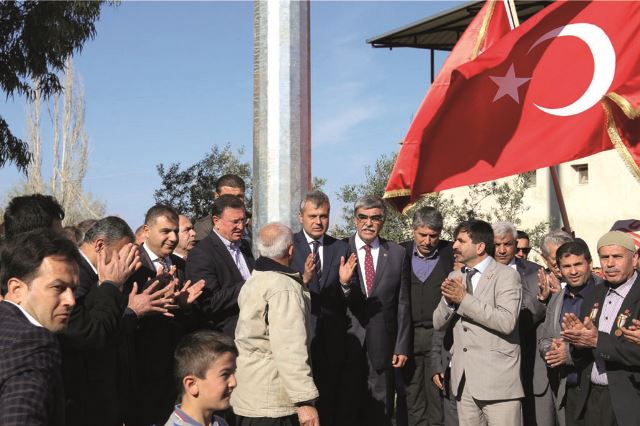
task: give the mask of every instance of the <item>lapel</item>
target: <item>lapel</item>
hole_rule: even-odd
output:
[[[617,320],[619,315],[627,310],[629,311],[628,317],[623,325],[624,326],[629,326],[631,319],[636,312],[638,300],[640,299],[640,273],[634,282],[629,292],[622,303],[619,311],[615,313],[615,318],[609,331],[610,335],[617,327]],[[604,294],[606,298],[608,287],[606,286],[602,286],[606,288]],[[599,316],[602,309],[600,309],[598,315],[598,322],[599,320]],[[602,299],[604,303],[604,298],[602,298]]]
[[[214,250],[216,253],[218,258],[222,260],[233,273],[235,280],[242,280],[242,277],[229,251],[225,245],[215,232],[211,231],[209,235],[213,245]]]
[[[489,264],[485,270],[481,275],[477,287],[476,285],[476,290],[473,294],[473,296],[480,299],[483,294],[488,291],[489,284],[495,273],[496,267],[496,261],[491,258]],[[466,272],[464,278],[466,281]]]
[[[566,287],[562,291],[558,293],[553,301],[552,314],[553,312],[553,328],[556,333],[561,333],[560,318],[564,299],[564,295],[567,290]]]
[[[388,258],[388,241],[379,238],[379,250],[377,262],[375,270],[375,277],[374,284],[372,288],[371,295],[375,293],[382,279],[385,267],[386,267]]]
[[[142,266],[143,267],[151,271],[153,271],[153,276],[155,276],[157,271],[143,243],[141,246],[139,251],[140,259]]]
[[[253,272],[255,261],[251,249],[250,242],[244,239],[241,239],[240,248],[241,253],[245,260],[248,269],[250,273]]]
[[[325,287],[331,270],[333,266],[333,262],[338,261],[337,257],[334,252],[335,248],[335,244],[333,244],[336,240],[332,237],[326,234],[325,233],[323,240],[322,272],[321,277],[320,287],[323,288]]]
[[[352,276],[352,280],[357,277],[359,286],[362,293],[366,298],[366,293],[364,277],[363,277],[361,269],[360,261],[358,259],[358,264],[356,265],[357,275]],[[355,253],[357,258],[359,254],[356,247],[355,242],[355,234],[349,238],[349,244],[351,253]]]

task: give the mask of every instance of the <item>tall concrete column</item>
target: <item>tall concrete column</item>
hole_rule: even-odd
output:
[[[309,19],[309,3],[305,1],[259,0],[254,2],[254,94],[253,127],[253,219],[254,232],[270,221],[281,221],[296,230],[300,228],[297,218],[300,199],[311,187],[310,110]]]

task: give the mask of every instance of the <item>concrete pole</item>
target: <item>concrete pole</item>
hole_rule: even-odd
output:
[[[281,221],[296,231],[300,229],[297,217],[301,198],[311,187],[310,101],[309,30],[309,5],[308,1],[258,0],[254,2],[254,98],[253,121],[253,224],[255,232],[268,222]]]

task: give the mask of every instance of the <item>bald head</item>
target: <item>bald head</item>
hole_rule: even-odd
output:
[[[284,264],[288,265],[292,254],[293,242],[293,233],[291,229],[282,223],[276,222],[266,224],[259,232],[257,240],[257,245],[260,256],[266,257]]]

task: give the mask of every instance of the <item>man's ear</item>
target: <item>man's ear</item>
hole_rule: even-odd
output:
[[[96,253],[98,253],[104,250],[106,246],[103,238],[98,238],[94,243],[94,249]]]
[[[13,277],[8,280],[7,285],[7,293],[5,296],[6,299],[15,303],[20,304],[25,298],[28,291],[28,285],[23,281],[17,278]]]
[[[288,254],[289,258],[293,258],[294,246],[293,244],[289,246],[288,250]]]
[[[476,253],[479,255],[486,253],[486,244],[487,243],[481,242],[476,245]]]
[[[185,393],[193,397],[197,397],[199,394],[199,390],[196,378],[194,375],[188,375],[183,378],[182,383]]]

